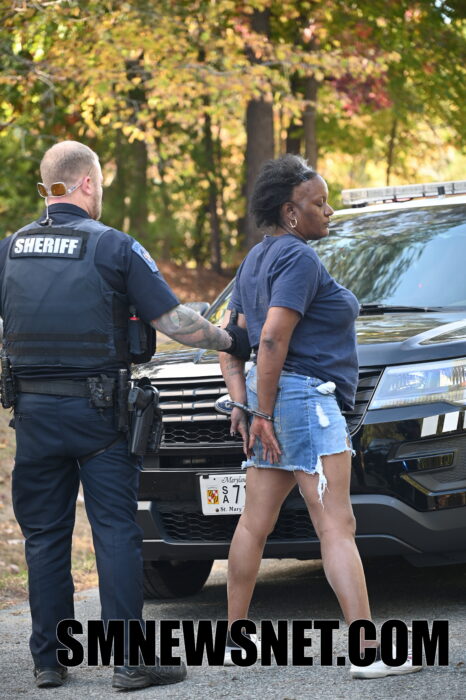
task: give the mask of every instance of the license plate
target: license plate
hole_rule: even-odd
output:
[[[222,474],[218,475],[204,475],[200,476],[200,487],[202,506],[202,511],[204,515],[219,515],[240,514],[244,508],[246,475],[244,474]]]

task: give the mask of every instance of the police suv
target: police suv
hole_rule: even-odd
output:
[[[329,238],[311,243],[334,278],[355,293],[362,307],[356,325],[360,370],[355,409],[345,416],[352,435],[354,451],[351,491],[357,526],[357,543],[362,557],[399,555],[418,565],[466,561],[466,181],[344,191],[343,200],[349,208],[334,213]],[[227,393],[215,351],[187,349],[169,341],[141,371],[159,388],[165,428],[159,452],[145,454],[140,490],[139,521],[144,531],[145,591],[147,597],[175,597],[195,593],[203,587],[215,559],[225,559],[244,500],[241,439],[230,436],[228,417],[215,411],[215,400]],[[320,557],[319,543],[297,487],[286,500],[274,530],[267,540],[264,557],[312,559]],[[203,315],[219,325],[231,294],[232,282]]]

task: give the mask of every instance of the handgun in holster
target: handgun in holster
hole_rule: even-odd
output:
[[[2,407],[6,409],[14,407],[16,399],[16,392],[15,381],[11,366],[10,360],[3,350],[0,354],[1,369],[0,386],[0,399]]]
[[[128,393],[128,408],[131,426],[129,441],[129,452],[133,455],[143,456],[147,451],[156,452],[160,444],[163,429],[162,422],[162,413],[159,404],[159,393],[146,376],[133,383]]]

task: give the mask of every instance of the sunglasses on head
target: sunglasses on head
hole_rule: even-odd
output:
[[[50,191],[47,190],[46,186],[42,183],[37,183],[37,189],[40,196],[44,198],[51,197],[61,197],[71,193],[77,189],[82,185],[83,180],[76,185],[69,187],[68,188],[64,182],[53,183],[50,187]]]
[[[50,191],[48,191],[45,185],[41,182],[37,183],[37,189],[40,196],[44,198],[51,197],[62,197],[72,193],[80,187],[83,183],[86,178],[90,173],[92,169],[92,166],[87,174],[83,177],[79,183],[68,188],[64,182],[59,182],[53,183],[50,187]]]

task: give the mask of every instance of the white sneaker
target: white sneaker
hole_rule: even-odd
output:
[[[350,674],[352,678],[359,679],[363,679],[380,678],[393,675],[402,675],[417,672],[422,670],[422,665],[414,666],[412,662],[412,653],[411,649],[408,649],[408,657],[405,663],[400,666],[391,666],[387,665],[380,659],[365,667],[359,666],[352,664],[350,668]],[[396,650],[394,648],[394,656]]]
[[[230,636],[230,633],[228,633],[226,645],[225,649],[224,666],[236,666],[231,657],[231,652],[234,650],[241,650],[244,652],[243,648],[237,644],[233,642]],[[245,634],[244,636],[248,637],[256,646],[257,650],[257,660],[261,659],[260,658],[260,652],[259,641],[257,635],[253,634]]]

